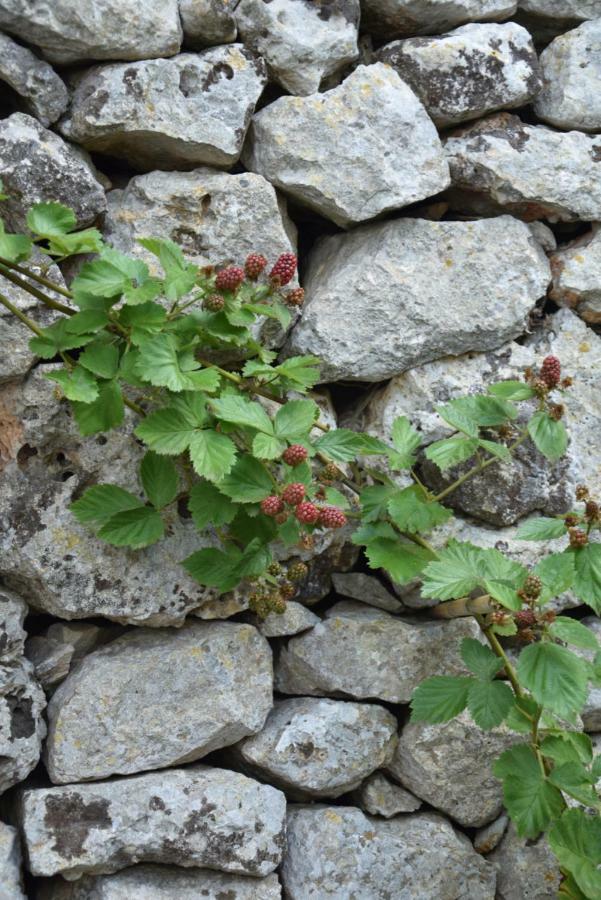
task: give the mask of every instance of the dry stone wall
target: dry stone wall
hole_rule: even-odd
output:
[[[449,434],[433,407],[495,379],[513,378],[546,353],[557,355],[576,383],[566,415],[571,438],[567,457],[551,469],[533,453],[490,470],[453,497],[457,515],[445,532],[535,563],[540,550],[515,540],[516,523],[533,513],[565,512],[580,481],[601,492],[601,93],[601,0],[44,0],[0,0],[0,174],[8,196],[0,208],[8,229],[19,229],[32,202],[55,199],[74,208],[79,226],[96,224],[115,247],[151,262],[138,237],[170,237],[198,264],[241,263],[248,253],[298,252],[306,306],[287,334],[269,332],[267,338],[284,356],[315,352],[324,362],[316,396],[327,420],[387,438],[395,416],[407,414],[427,444]],[[508,825],[489,762],[515,739],[504,727],[485,735],[464,715],[442,727],[407,723],[407,701],[424,676],[463,673],[458,641],[479,632],[472,620],[434,621],[416,583],[401,588],[368,571],[343,530],[305,554],[310,571],[286,614],[257,621],[240,591],[220,599],[185,576],[177,562],[199,544],[190,522],[174,513],[165,542],[137,553],[103,545],[77,524],[66,509],[71,499],[96,480],[133,486],[140,453],[129,421],[108,436],[82,440],[19,323],[0,313],[0,793],[0,900],[276,900],[487,900],[555,897],[560,874],[545,842],[524,843]],[[13,303],[44,326],[53,315],[14,285],[2,287]],[[589,695],[583,726],[600,743],[601,691]],[[74,274],[38,254],[33,265],[64,285]],[[583,623],[599,635],[601,622],[579,610]],[[439,475],[424,465],[420,475],[433,486]],[[578,602],[567,592],[557,607],[571,610]]]

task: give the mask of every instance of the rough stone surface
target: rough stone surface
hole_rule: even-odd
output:
[[[270,649],[264,638],[250,625],[216,622],[210,623],[192,622],[177,631],[135,630],[86,657],[54,694],[48,709],[49,733],[46,748],[46,764],[53,783],[99,779],[114,774],[128,774],[197,760],[211,751],[233,743],[260,730],[272,704],[272,670]]]
[[[26,900],[26,896],[22,890],[21,869],[21,855],[17,830],[10,826],[0,822],[0,900]]]
[[[593,225],[591,230],[565,247],[552,254],[550,258],[553,281],[550,296],[558,304],[572,309],[585,321],[592,324],[601,324],[601,230],[598,225]]]
[[[32,873],[43,877],[59,873],[70,880],[84,874],[108,874],[138,862],[168,863],[186,867],[201,866],[242,875],[267,876],[279,865],[285,838],[285,797],[280,791],[237,773],[222,769],[197,766],[103,782],[23,791],[20,818]]]
[[[292,806],[288,812],[288,852],[284,859],[281,876],[286,895],[292,900],[317,900],[325,897],[370,900],[387,896],[408,900],[492,900],[495,894],[495,870],[474,852],[467,838],[456,833],[447,821],[434,814],[420,814],[385,822],[365,815],[354,807]]]
[[[601,14],[601,0],[519,0],[519,8],[525,12],[531,13],[545,18],[565,20],[584,20],[598,18]]]
[[[200,165],[230,166],[238,160],[252,111],[267,81],[264,63],[239,44],[211,48],[199,53],[184,53],[174,58],[95,67],[81,77],[74,92],[69,113],[60,125],[63,135],[90,150],[124,158],[137,168],[146,169],[190,168]]]
[[[509,822],[508,816],[503,812],[497,819],[482,828],[478,829],[474,837],[474,847],[476,851],[484,855],[488,854],[497,846],[503,837],[507,829]]]
[[[479,117],[498,109],[503,109],[525,105],[537,94],[541,84],[538,72],[538,60],[529,32],[511,21],[506,24],[469,24],[447,34],[430,38],[414,38],[395,42],[385,46],[377,54],[377,58],[393,67],[415,92],[436,124],[442,127]]]
[[[0,79],[10,86],[19,96],[27,112],[37,118],[46,128],[60,117],[68,105],[68,91],[63,81],[48,63],[40,59],[27,48],[20,45],[4,34],[0,34]]]
[[[281,654],[276,669],[276,688],[283,693],[294,694],[349,696],[359,699],[378,698],[394,703],[408,703],[414,689],[421,680],[435,674],[457,674],[465,672],[457,650],[463,637],[478,637],[478,627],[470,620],[456,620],[448,623],[434,622],[411,624],[382,611],[352,602],[340,602],[328,611],[328,618],[309,632],[291,639]]]
[[[368,777],[356,793],[359,804],[367,813],[388,819],[403,813],[411,813],[419,809],[422,805],[421,801],[408,791],[395,784],[381,773],[377,772]]]
[[[46,129],[35,119],[23,113],[15,113],[0,122],[0,174],[8,199],[2,203],[2,214],[7,230],[21,231],[25,226],[25,215],[33,203],[51,200],[62,202],[74,210],[79,226],[89,226],[107,207],[103,188],[94,176],[91,166],[82,154],[57,135]]]
[[[49,60],[63,64],[94,59],[142,59],[150,57],[168,56],[178,52],[182,35],[178,11],[178,0],[162,0],[158,5],[147,0],[80,0],[75,4],[70,0],[33,0],[24,4],[21,0],[0,0],[0,27],[39,46]]]
[[[26,652],[27,657],[33,664],[35,676],[45,690],[61,681],[68,675],[71,664],[74,650],[72,645],[52,640],[42,636],[34,636],[27,641]]]
[[[244,740],[237,748],[244,762],[263,779],[278,786],[294,797],[336,797],[357,787],[363,778],[390,761],[396,745],[397,722],[393,715],[380,706],[314,698],[296,698],[276,702],[261,732]]]
[[[497,900],[517,900],[523,898],[530,900],[551,900],[557,896],[561,875],[555,857],[543,836],[535,841],[527,841],[517,836],[514,827],[510,824],[505,836],[494,851],[487,857],[497,870]]]
[[[235,4],[234,0],[188,0],[179,0],[179,9],[184,35],[185,45],[193,49],[198,49],[206,46],[229,43],[235,40],[237,32],[234,10]]]
[[[263,176],[296,199],[343,227],[372,218],[384,212],[399,208],[437,193],[450,185],[448,169],[436,130],[414,93],[390,67],[377,63],[371,66],[359,66],[338,88],[302,99],[284,96],[254,116],[243,158],[247,167]]]
[[[597,732],[601,732],[601,687],[594,687],[590,686],[587,700],[581,714],[584,730],[591,733]],[[601,650],[601,618],[594,616],[588,616],[582,619],[582,624],[589,628],[598,641],[600,652]],[[573,647],[572,650],[580,656],[592,663],[595,657],[595,652]]]
[[[491,768],[493,763],[503,751],[516,741],[516,734],[503,728],[485,732],[475,725],[468,713],[464,713],[443,725],[432,725],[425,723],[408,723],[402,730],[394,758],[388,769],[392,775],[417,796],[466,827],[481,827],[501,814],[503,804],[502,783],[493,776]]]
[[[203,869],[187,870],[174,866],[137,865],[111,875],[99,876],[85,876],[72,883],[58,877],[43,887],[37,900],[200,900],[280,900],[281,888],[276,874],[259,879],[222,873]]]
[[[543,88],[534,104],[535,114],[542,120],[559,128],[593,132],[601,129],[601,100],[596,89],[601,78],[601,18],[585,22],[577,28],[557,37],[542,53],[540,59]]]
[[[322,238],[312,252],[304,282],[307,296],[303,316],[293,331],[285,350],[289,355],[311,352],[322,357],[322,380],[380,381],[443,355],[495,348],[523,331],[525,318],[537,299],[544,295],[551,276],[545,254],[524,224],[508,216],[472,222],[436,222],[417,219],[403,219],[364,226],[348,234]]]
[[[320,622],[320,618],[300,603],[290,601],[286,604],[286,608],[283,614],[271,613],[265,618],[257,622],[258,630],[266,637],[276,637],[293,635],[308,630]]]
[[[454,185],[492,204],[493,208],[505,210],[528,220],[542,218],[557,221],[601,219],[601,137],[595,137],[578,132],[558,132],[546,126],[525,124],[515,115],[500,113],[482,120],[450,136],[445,145]]]
[[[271,78],[292,94],[304,95],[316,92],[324,78],[335,74],[358,57],[359,51],[357,43],[360,9],[359,0],[331,0],[327,4],[300,3],[295,0],[270,0],[269,4],[261,0],[241,0],[234,12],[240,36],[247,45],[264,58],[268,66]]]
[[[420,34],[437,34],[472,21],[488,21],[503,20],[515,12],[517,4],[516,0],[448,0],[442,3],[438,0],[364,0],[362,5],[363,15],[362,26],[372,33],[386,38],[408,36]]]
[[[99,625],[86,622],[56,622],[49,627],[45,635],[49,640],[64,644],[68,644],[73,647],[72,666],[86,655],[106,643],[120,636],[123,631],[119,627],[107,624]]]
[[[403,609],[403,605],[394,595],[389,592],[376,577],[358,572],[350,572],[348,573],[337,573],[332,576],[333,587],[337,594],[393,613],[398,613]]]

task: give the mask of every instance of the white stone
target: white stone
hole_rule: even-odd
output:
[[[542,53],[540,59],[543,88],[534,103],[534,110],[538,118],[559,128],[593,132],[601,130],[601,99],[597,90],[601,77],[601,18],[585,22],[577,28],[557,37]]]
[[[474,847],[476,851],[484,855],[490,853],[499,843],[506,831],[509,823],[509,817],[503,812],[497,819],[482,828],[478,829],[474,837]]]
[[[519,9],[542,17],[553,19],[582,20],[593,19],[601,16],[601,0],[519,0]]]
[[[21,855],[17,829],[0,822],[0,900],[27,900],[22,888],[21,867]]]
[[[421,34],[438,34],[472,21],[490,21],[503,20],[516,11],[517,0],[385,0],[364,0],[362,26],[372,33],[384,38],[407,36]]]
[[[333,587],[337,594],[393,613],[398,613],[403,609],[403,605],[393,594],[389,593],[379,580],[374,576],[356,572],[336,573],[332,576]]]
[[[591,230],[551,255],[550,260],[553,279],[553,283],[550,293],[551,298],[558,304],[574,310],[586,322],[593,324],[601,324],[601,229],[595,223]]]
[[[293,635],[310,629],[320,622],[320,618],[300,603],[293,601],[288,601],[284,613],[271,613],[264,619],[258,619],[256,628],[266,637],[276,637]]]
[[[556,898],[561,879],[561,875],[557,861],[544,836],[534,842],[517,836],[514,826],[510,824],[506,834],[495,850],[487,858],[497,868],[497,900],[521,900],[526,897],[530,900],[552,900]]]
[[[67,88],[62,80],[48,63],[38,58],[33,52],[17,43],[6,35],[0,33],[0,79],[8,84],[20,97],[27,111],[39,120],[43,126],[47,127],[58,119],[66,109],[69,99]],[[3,7],[0,3],[0,15]]]
[[[234,15],[235,0],[179,0],[179,9],[184,35],[185,46],[195,49],[207,46],[228,43],[235,40],[237,32],[236,21]]]
[[[421,801],[408,791],[391,781],[382,773],[376,772],[367,778],[356,793],[360,805],[367,813],[388,819],[403,813],[411,813],[419,809],[422,805]]]

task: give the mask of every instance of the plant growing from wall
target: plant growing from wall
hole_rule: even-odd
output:
[[[486,393],[458,398],[436,409],[454,434],[425,448],[425,456],[445,472],[461,465],[461,475],[436,495],[423,485],[415,471],[421,439],[406,417],[396,418],[388,444],[369,435],[322,424],[310,390],[319,380],[319,359],[307,355],[280,360],[260,337],[264,321],[272,320],[284,330],[303,301],[303,288],[292,287],[297,261],[292,254],[282,254],[271,267],[263,256],[252,253],[241,267],[231,265],[218,270],[191,264],[172,241],[149,238],[139,242],[157,261],[158,276],[143,262],[106,246],[96,229],[77,231],[73,211],[53,202],[35,205],[27,215],[28,234],[9,234],[0,220],[0,275],[56,312],[56,322],[42,329],[0,292],[0,303],[34,332],[30,347],[41,360],[63,362],[46,373],[67,399],[83,436],[108,431],[124,424],[126,406],[136,417],[132,435],[147,447],[138,470],[143,497],[112,484],[94,484],[71,505],[74,516],[110,544],[135,550],[160,541],[165,531],[164,512],[184,500],[198,531],[213,529],[221,546],[203,547],[181,562],[195,580],[223,594],[239,586],[248,593],[250,608],[261,616],[284,611],[308,567],[293,556],[313,545],[316,533],[347,527],[350,540],[363,548],[369,564],[401,584],[420,577],[423,596],[441,601],[434,611],[439,616],[475,615],[484,640],[465,639],[460,647],[467,674],[457,677],[438,675],[419,684],[411,703],[413,721],[444,723],[466,710],[484,731],[502,726],[515,733],[515,744],[496,761],[493,772],[502,781],[506,808],[520,836],[533,839],[545,832],[564,875],[559,894],[572,898],[601,898],[601,801],[595,785],[601,777],[601,760],[578,724],[590,685],[601,685],[601,654],[594,634],[575,619],[554,613],[552,600],[569,590],[601,615],[601,515],[597,500],[580,486],[577,507],[564,517],[528,519],[517,533],[524,540],[566,539],[564,549],[547,554],[531,571],[498,550],[431,537],[453,514],[442,501],[473,475],[510,458],[517,447],[527,442],[552,462],[564,454],[568,443],[562,395],[571,387],[556,358],[547,356],[538,371],[526,371],[524,379],[489,384]],[[95,255],[81,265],[68,291],[28,264],[35,246],[58,262],[82,254]],[[515,666],[507,657],[503,638],[521,647]]]

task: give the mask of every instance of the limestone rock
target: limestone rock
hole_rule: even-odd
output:
[[[47,630],[45,635],[49,640],[63,644],[68,644],[73,648],[72,665],[79,661],[89,653],[122,634],[122,628],[108,624],[98,625],[86,622],[76,622],[55,622]]]
[[[183,869],[176,866],[137,865],[114,874],[102,876],[85,876],[72,883],[59,877],[44,886],[37,900],[198,900],[201,896],[205,900],[280,900],[281,890],[277,875],[272,874],[260,879],[228,874],[202,869]]]
[[[395,749],[397,722],[393,715],[380,706],[332,700],[305,698],[295,698],[277,702],[268,717],[261,732],[243,740],[237,749],[243,761],[261,778],[280,787],[293,797],[336,797],[357,787],[363,778],[390,760]]]
[[[174,58],[94,67],[81,77],[74,92],[69,113],[60,125],[63,135],[91,150],[127,159],[135,167],[143,169],[191,168],[203,164],[229,167],[239,158],[250,117],[267,80],[264,63],[239,44],[207,49],[200,53],[184,53]]]
[[[526,317],[538,298],[544,296],[550,275],[547,259],[525,224],[506,216],[473,222],[437,222],[418,219],[404,219],[367,225],[350,233],[322,238],[313,249],[304,281],[306,300],[303,315],[285,346],[288,355],[310,352],[321,357],[323,381],[342,380],[380,381],[442,356],[495,348],[523,331]]]
[[[515,12],[517,4],[516,0],[449,0],[442,3],[438,0],[362,0],[362,26],[371,33],[384,38],[397,37],[424,34],[438,34],[469,22],[494,21],[503,20]]]
[[[7,665],[19,661],[23,654],[25,640],[27,636],[23,626],[24,620],[27,613],[27,605],[21,598],[3,588],[0,588],[0,651],[2,662]]]
[[[235,17],[240,35],[244,42],[266,60],[271,77],[292,94],[305,95],[317,92],[323,79],[333,75],[360,55],[357,44],[360,11],[359,0],[331,0],[326,4],[299,3],[294,0],[270,0],[269,4],[260,0],[242,0],[235,8]]]
[[[55,692],[48,708],[49,732],[46,748],[46,766],[54,784],[99,779],[114,774],[127,774],[193,761],[220,747],[230,745],[260,730],[272,705],[272,675],[271,652],[265,639],[250,625],[216,622],[192,622],[177,631],[135,630],[87,656]]]
[[[367,778],[356,793],[360,806],[368,813],[388,819],[403,813],[413,813],[421,807],[421,801],[408,791],[393,783],[383,773],[377,772]]]
[[[503,812],[499,817],[492,822],[478,830],[474,837],[474,847],[476,851],[484,855],[490,853],[499,843],[506,831],[509,823],[509,817]]]
[[[502,752],[518,739],[515,733],[502,727],[485,732],[475,725],[468,713],[464,713],[447,723],[434,725],[419,722],[406,724],[401,732],[394,758],[388,768],[391,774],[413,793],[465,827],[481,827],[497,817],[503,808],[502,783],[492,775],[492,764]]]
[[[65,679],[69,672],[74,650],[71,644],[50,640],[42,636],[34,636],[27,641],[26,654],[34,666],[35,676],[45,690]]]
[[[184,0],[179,0],[179,9],[184,35],[184,40],[187,47],[198,49],[206,46],[223,44],[231,42],[236,39],[237,30],[234,10],[235,0]]]
[[[178,52],[182,36],[178,10],[178,0],[163,0],[158,4],[144,0],[79,0],[75,6],[71,0],[34,0],[25,4],[20,0],[0,0],[0,27],[40,47],[46,57],[52,61],[63,64],[94,59],[141,59],[171,55]]]
[[[585,321],[592,324],[601,324],[601,230],[598,225],[593,225],[592,230],[551,255],[550,259],[553,278],[553,283],[550,293],[551,298],[558,304],[572,309]]]
[[[243,157],[246,167],[262,175],[291,196],[343,227],[367,220],[387,211],[399,208],[437,193],[449,185],[448,169],[436,130],[415,94],[389,67],[377,63],[371,66],[359,66],[338,88],[302,99],[284,96],[254,116]]]
[[[514,826],[510,824],[506,833],[499,845],[487,858],[497,868],[497,900],[516,900],[527,897],[531,900],[551,900],[556,897],[561,879],[561,875],[557,861],[544,836],[534,841],[527,841],[517,836]]]
[[[23,113],[15,113],[0,122],[0,174],[8,199],[2,203],[2,214],[7,230],[19,231],[25,229],[25,214],[34,203],[52,200],[61,202],[73,209],[80,227],[90,225],[106,208],[105,194],[101,184],[96,179],[90,165],[79,152],[53,132],[46,129],[35,119]]]
[[[590,686],[589,692],[585,706],[581,713],[584,731],[592,733],[597,732],[601,732],[601,687],[596,687]],[[599,651],[601,651],[601,618],[594,616],[588,616],[581,620],[583,625],[587,626],[598,640]],[[574,647],[571,647],[572,651],[592,663],[595,657],[595,652]]]
[[[26,900],[26,896],[22,889],[21,868],[21,855],[17,830],[10,826],[0,822],[0,900]]]
[[[583,21],[601,16],[601,0],[519,0],[519,9],[542,17],[551,19]]]
[[[284,613],[280,614],[274,613],[269,614],[266,618],[257,622],[258,631],[266,637],[277,637],[293,635],[310,629],[320,622],[320,618],[300,603],[288,600]]]
[[[337,573],[332,576],[333,587],[337,594],[347,597],[392,613],[398,613],[403,609],[403,605],[395,596],[388,592],[379,580],[374,576],[356,572]]]
[[[533,105],[538,118],[559,128],[593,132],[601,130],[601,102],[596,88],[601,78],[601,18],[585,22],[577,28],[557,37],[542,53],[540,59],[543,88]],[[601,3],[598,10],[601,15]]]
[[[21,802],[20,819],[32,874],[46,876],[59,873],[70,880],[85,874],[108,874],[138,862],[157,862],[187,867],[200,866],[241,875],[266,876],[279,864],[285,839],[285,797],[280,791],[237,773],[223,769],[196,766],[102,782],[23,791]]]
[[[328,612],[328,618],[308,632],[292,638],[282,651],[276,669],[276,687],[281,693],[320,696],[348,696],[358,699],[377,698],[394,703],[408,703],[414,689],[421,680],[435,674],[459,674],[465,671],[457,649],[463,637],[478,637],[477,624],[468,619],[445,622],[427,622],[412,624],[396,618],[383,611],[370,608],[358,603],[337,603]]]
[[[563,133],[541,125],[526,125],[517,116],[500,112],[451,135],[445,145],[454,185],[502,209],[528,219],[544,218],[554,221],[592,220],[601,218],[601,139],[575,131]]]
[[[403,900],[493,900],[495,893],[495,870],[474,852],[466,837],[457,833],[442,817],[432,814],[420,814],[384,821],[366,816],[355,807],[293,806],[288,813],[288,852],[284,859],[281,875],[285,893],[291,900],[315,900],[323,898],[349,898],[367,900],[388,896]]]
[[[19,95],[26,110],[39,120],[43,126],[47,127],[58,119],[66,109],[69,100],[67,88],[62,80],[48,63],[40,59],[27,48],[20,45],[4,34],[0,34],[0,79],[6,83]],[[2,8],[0,4],[0,16]]]

